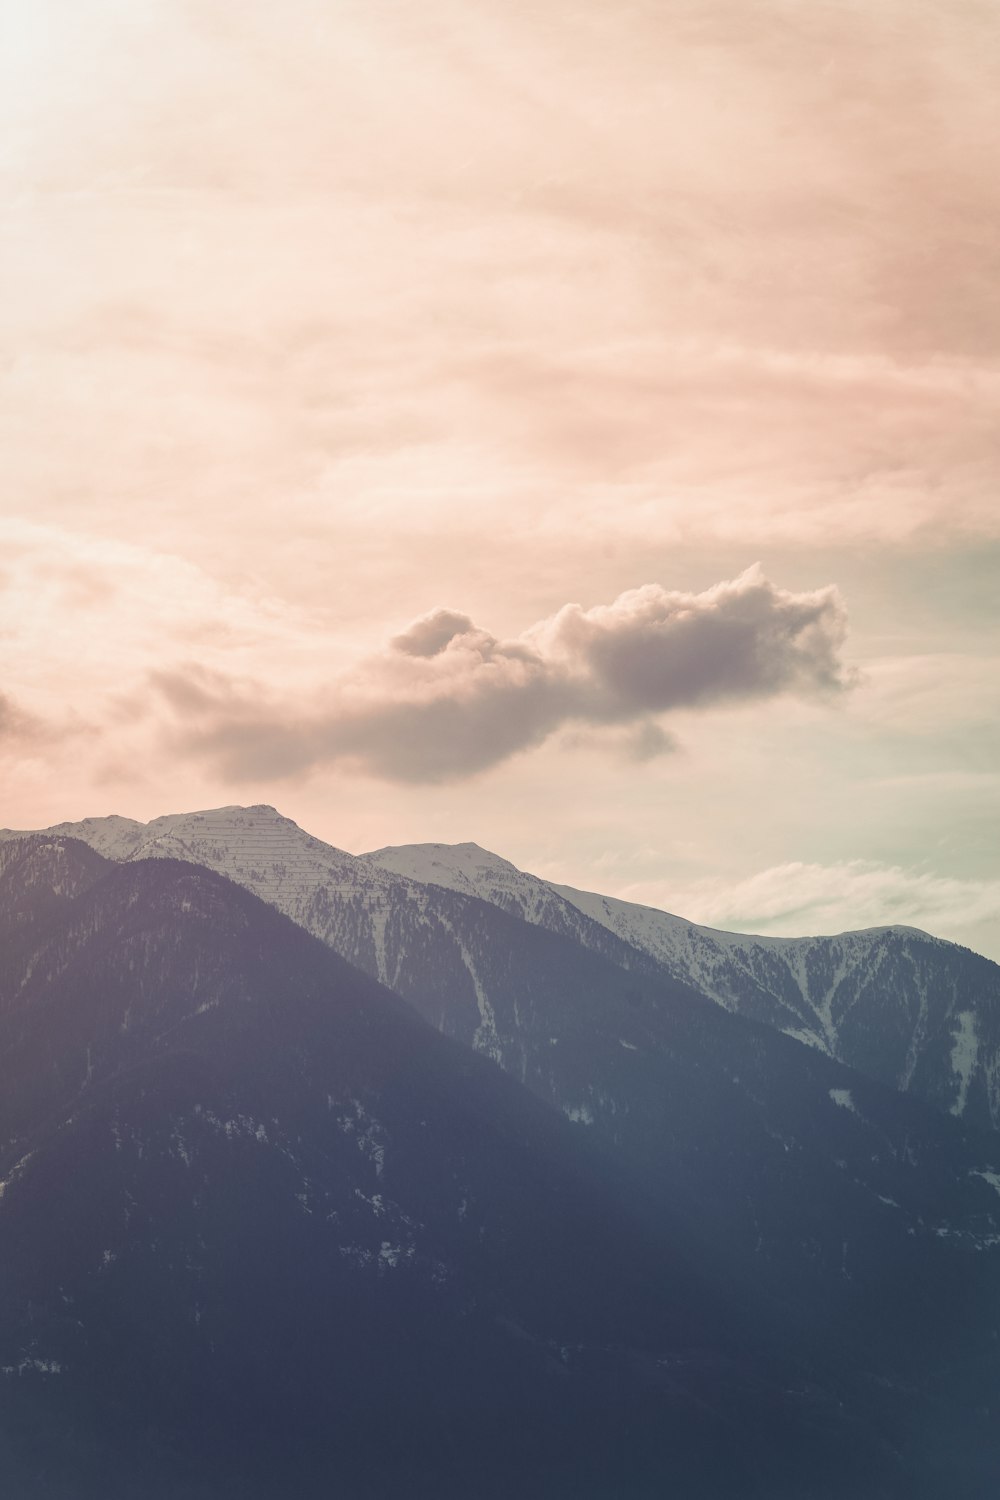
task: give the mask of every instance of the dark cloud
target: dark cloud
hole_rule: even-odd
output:
[[[455,611],[437,609],[394,638],[387,649],[332,686],[317,711],[265,701],[250,687],[240,688],[196,668],[158,675],[154,681],[180,721],[173,737],[178,748],[217,763],[226,774],[240,778],[292,776],[329,762],[346,762],[369,774],[400,782],[429,783],[462,779],[540,744],[558,727],[615,727],[626,732],[631,755],[643,760],[674,745],[654,717],[677,707],[699,709],[787,693],[831,696],[851,682],[840,661],[847,617],[835,588],[796,594],[776,588],[755,568],[700,594],[682,594],[651,585],[623,594],[611,604],[586,610],[574,603],[512,640],[500,640]]]
[[[837,655],[846,631],[846,615],[834,589],[796,595],[773,588],[756,566],[738,578],[695,596],[669,592],[653,584],[623,595],[611,605],[585,611],[578,605],[565,606],[545,633],[551,650],[584,672],[590,715],[618,721],[679,707],[703,707],[728,699],[770,696],[785,691],[836,691],[847,683]]]

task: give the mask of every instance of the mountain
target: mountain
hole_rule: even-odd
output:
[[[251,890],[343,956],[390,987],[408,994],[414,987],[441,992],[457,989],[473,1003],[478,1017],[476,1048],[502,1063],[492,1018],[493,998],[488,980],[477,972],[470,945],[475,927],[494,921],[483,901],[450,894],[438,885],[400,876],[372,860],[351,855],[312,837],[268,806],[227,808],[161,817],[147,825],[116,817],[87,819],[46,830],[47,835],[77,838],[116,862],[153,858],[182,859],[215,870]],[[609,954],[621,966],[649,962],[596,922],[574,912],[573,936],[589,948]],[[13,831],[2,830],[0,842],[23,836]]]
[[[882,927],[830,937],[770,938],[716,931],[648,907],[541,881],[473,844],[390,847],[361,857],[379,868],[474,896],[594,948],[593,923],[653,961],[663,972],[730,1011],[767,1024],[892,1087],[908,1092],[981,1128],[1000,1128],[1000,967],[975,953],[908,927]]]
[[[440,1036],[400,1000],[246,891],[203,867],[161,858],[115,865],[70,839],[39,837],[0,845],[0,1385],[0,1479],[18,1500],[278,1500],[384,1500],[403,1494],[446,1500],[567,1500],[679,1494],[746,1497],[922,1494],[919,1477],[881,1438],[837,1358],[808,1354],[690,1257],[684,1229],[654,1218],[589,1138],[490,1063]]]
[[[108,834],[119,854],[204,859],[261,892],[393,985],[440,1032],[496,1061],[540,1101],[566,1117],[565,1127],[637,1211],[651,1236],[732,1294],[752,1318],[758,1349],[771,1339],[801,1374],[787,1389],[834,1391],[848,1414],[864,1409],[922,1475],[926,1494],[993,1495],[1000,1459],[992,1442],[998,1374],[996,1269],[1000,1246],[1000,1149],[994,1136],[888,1088],[768,1026],[727,1010],[553,891],[548,896],[530,876],[500,871],[494,885],[504,904],[454,887],[481,859],[465,846],[451,888],[429,877],[448,862],[448,850],[352,857],[310,838],[270,809],[253,808],[157,820],[151,840],[138,825],[91,824],[91,843]],[[561,931],[525,918],[548,904]],[[406,854],[410,874],[388,867]],[[867,1493],[847,1486],[830,1495]]]
[[[710,966],[671,965],[606,927],[545,884],[474,846],[427,846],[354,857],[312,838],[268,807],[168,816],[146,826],[112,818],[75,825],[93,845],[124,859],[178,857],[205,864],[246,885],[361,968],[388,983],[438,1030],[495,1062],[604,1145],[654,1204],[685,1216],[697,1254],[729,1276],[733,1261],[770,1293],[863,1327],[865,1276],[875,1296],[890,1241],[919,1280],[945,1238],[975,1254],[994,1243],[1000,1146],[977,1133],[968,1099],[961,1129],[949,1132],[825,1054],[750,1018],[754,990],[744,990],[743,1015],[706,994]],[[896,933],[857,934],[855,985],[873,989],[868,1025],[877,1035],[897,1014],[866,975],[861,955]],[[927,940],[942,962],[965,952]],[[954,995],[959,981],[947,973],[938,982]],[[690,925],[663,914],[662,918],[665,931]],[[754,951],[733,937],[735,953]]]
[[[905,927],[878,928],[832,937],[777,939],[719,932],[649,908],[544,882],[474,844],[402,846],[356,857],[312,837],[268,806],[165,816],[146,825],[121,818],[90,818],[49,831],[77,837],[114,860],[169,856],[204,864],[247,886],[352,961],[395,989],[412,988],[422,964],[425,978],[452,983],[473,996],[480,1015],[475,1046],[517,1072],[517,1054],[504,1056],[492,1020],[496,998],[472,959],[469,932],[484,920],[469,902],[482,901],[524,922],[557,934],[639,976],[652,971],[736,1013],[771,1026],[893,1088],[904,1090],[978,1128],[1000,1129],[1000,966],[963,948]]]

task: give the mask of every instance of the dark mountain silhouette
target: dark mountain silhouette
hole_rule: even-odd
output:
[[[497,1068],[429,1028],[410,1008],[246,891],[204,868],[163,860],[113,866],[73,841],[39,837],[0,848],[0,1130],[3,1188],[0,1204],[0,1479],[22,1500],[212,1497],[499,1497],[767,1496],[900,1495],[912,1492],[907,1460],[894,1455],[857,1399],[848,1403],[838,1362],[811,1358],[688,1256],[683,1229],[674,1235],[588,1137]]]

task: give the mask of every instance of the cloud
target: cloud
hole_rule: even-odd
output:
[[[60,722],[45,718],[26,709],[8,694],[0,691],[0,755],[17,757],[32,756],[44,748],[71,736],[85,731],[86,727],[81,721],[71,715]]]
[[[3,338],[15,351],[0,413],[9,491],[30,517],[94,516],[103,534],[139,538],[325,607],[332,554],[340,565],[339,599],[417,612],[399,599],[416,558],[440,580],[430,598],[454,598],[472,547],[504,531],[517,542],[490,572],[515,593],[527,537],[551,570],[572,550],[673,545],[930,541],[998,532],[996,422],[1000,312],[994,267],[1000,187],[992,167],[1000,11],[978,4],[789,6],[786,0],[626,6],[627,25],[609,7],[435,0],[418,7],[248,0],[234,13],[222,0],[150,0],[136,11],[113,0],[40,0],[19,10],[0,58],[16,232],[4,238],[5,272],[20,292],[3,311]]]
[[[245,579],[239,588],[198,564],[151,545],[141,546],[67,526],[49,526],[7,517],[0,519],[0,550],[7,573],[0,577],[0,637],[4,645],[5,688],[18,701],[50,720],[59,720],[68,705],[87,715],[98,713],[101,701],[128,691],[157,664],[196,654],[201,663],[234,676],[253,670],[265,676],[314,675],[339,646],[315,615],[294,602],[276,599]]]
[[[34,737],[39,729],[38,721],[18,708],[10,697],[0,692],[0,743]]]
[[[847,684],[838,656],[846,631],[846,615],[834,588],[796,595],[773,588],[756,565],[734,581],[722,583],[698,595],[669,592],[654,584],[621,595],[613,604],[585,611],[578,605],[568,605],[549,623],[530,633],[574,676],[583,675],[589,711],[582,716],[619,723],[637,714],[683,707],[703,707],[722,700],[768,696],[785,690],[836,691]]]
[[[701,709],[788,693],[831,697],[848,687],[852,678],[839,659],[846,631],[846,613],[835,588],[797,594],[774,587],[755,566],[737,578],[696,594],[672,592],[652,583],[590,610],[572,603],[513,639],[501,640],[463,614],[439,608],[411,625],[381,651],[332,684],[318,711],[262,698],[252,684],[237,685],[199,668],[157,672],[152,681],[180,723],[173,733],[175,747],[217,763],[224,774],[238,778],[298,775],[324,763],[345,762],[366,773],[401,782],[430,783],[464,779],[539,744],[561,726],[627,728],[630,753],[641,759],[664,751],[672,742],[653,720],[671,709]]]
[[[435,656],[445,649],[456,637],[468,635],[474,631],[473,623],[469,617],[446,609],[439,609],[415,622],[405,631],[393,639],[391,644],[394,649],[408,655],[422,657]]]
[[[937,932],[962,930],[1000,917],[1000,881],[956,878],[864,860],[853,860],[829,864],[790,862],[771,867],[730,885],[718,879],[702,880],[683,890],[656,883],[629,886],[618,892],[621,898],[664,907],[708,926],[777,935],[830,934],[858,928],[887,925],[913,926]]]

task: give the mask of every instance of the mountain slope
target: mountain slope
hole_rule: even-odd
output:
[[[438,1035],[403,1004],[255,898],[209,871],[160,859],[104,869],[88,850],[47,839],[4,848],[0,885],[19,892],[17,920],[0,932],[6,959],[0,990],[0,1384],[0,1476],[22,1500],[315,1496],[556,1497],[661,1494],[665,1485],[708,1497],[825,1493],[828,1480],[900,1496],[909,1484],[901,1466],[872,1439],[860,1408],[845,1413],[837,1386],[772,1339],[754,1346],[730,1297],[637,1212],[590,1143],[500,1071]],[[793,1381],[810,1381],[805,1411],[781,1393]]]
[[[52,836],[0,845],[0,910],[11,913],[0,980],[0,1223],[2,1364],[15,1384],[14,1473],[23,1482],[33,1431],[51,1433],[55,1400],[64,1472],[83,1462],[68,1433],[100,1431],[95,1473],[116,1445],[94,1392],[141,1386],[126,1403],[140,1429],[155,1428],[164,1472],[227,1462],[239,1427],[227,1390],[254,1415],[251,1471],[288,1461],[279,1430],[298,1433],[298,1494],[329,1483],[329,1410],[342,1410],[357,1498],[400,1492],[403,1468],[433,1475],[428,1493],[570,1495],[659,1494],[668,1472],[682,1494],[826,1495],[991,1497],[995,1490],[1000,1160],[994,1142],[690,991],[633,949],[630,967],[466,894],[407,881],[384,926],[384,950],[410,1003],[457,1041],[489,1051],[537,1096],[419,1023],[404,1006],[246,892],[202,869],[162,859],[109,867],[91,851]],[[386,1398],[410,1413],[395,1472],[371,1414]],[[225,1333],[218,1368],[198,1342],[207,1304],[196,1297],[202,1266]],[[192,1410],[212,1412],[224,1449],[189,1435]],[[174,1390],[193,1392],[176,1429],[155,1414]],[[438,1351],[429,1371],[400,1356],[398,1341]],[[149,1346],[163,1350],[163,1381],[144,1370]],[[280,1285],[279,1313],[249,1334]],[[876,1451],[867,1423],[904,1457]],[[387,1398],[374,1370],[399,1368]],[[257,851],[257,879],[281,878]],[[474,1471],[484,1450],[501,1473]],[[302,1362],[287,1370],[288,1338]]]
[[[1000,1128],[1000,967],[967,950],[907,927],[886,927],[828,937],[785,939],[726,933],[694,924],[655,909],[542,881],[472,844],[401,846],[361,856],[370,865],[482,898],[506,911],[607,952],[594,938],[594,923],[653,961],[664,973],[733,1012],[763,1022],[895,1088],[907,1091],[982,1128]]]
[[[507,915],[570,940],[639,977],[655,972],[735,1013],[771,1026],[886,1084],[915,1096],[980,1128],[1000,1129],[1000,966],[966,950],[905,927],[878,928],[831,938],[774,939],[719,932],[649,908],[546,883],[473,844],[402,846],[355,857],[314,838],[267,806],[165,816],[145,826],[117,817],[88,819],[51,830],[77,837],[115,860],[171,856],[203,864],[243,884],[382,982],[405,992],[429,980],[460,989],[474,1000],[481,1015],[474,1046],[505,1065],[491,1016],[498,998],[472,961],[469,934],[486,920],[475,904],[484,901]]]
[[[169,815],[144,825],[117,817],[88,819],[48,831],[51,835],[77,838],[117,862],[151,858],[183,859],[213,869],[251,890],[352,962],[394,989],[417,983],[459,988],[478,1009],[480,1020],[477,1048],[500,1062],[491,1026],[491,994],[470,965],[469,930],[491,919],[481,900],[448,894],[440,886],[402,877],[374,862],[352,856],[309,835],[268,806],[231,807],[189,814]],[[571,915],[573,937],[593,950],[609,954],[621,966],[649,963],[601,925],[577,913],[569,903],[561,903]],[[0,832],[0,843],[22,836],[6,829]]]
[[[830,937],[783,939],[726,933],[688,923],[652,909],[558,886],[557,891],[588,915],[677,974],[682,974],[725,1007],[766,1022],[892,1085],[985,1126],[1000,1124],[1000,1078],[997,1067],[998,1022],[1000,1018],[1000,967],[972,952],[909,927],[882,927]]]
[[[933,1363],[961,1326],[968,1332],[977,1324],[976,1297],[988,1307],[1000,1252],[1000,1201],[992,1185],[1000,1155],[995,1136],[977,1133],[762,1025],[728,1013],[653,967],[627,969],[554,933],[478,906],[479,920],[464,916],[466,962],[490,998],[491,1055],[602,1145],[651,1203],[681,1219],[700,1262],[774,1301],[773,1316],[809,1320],[816,1341],[884,1339],[884,1348],[907,1349],[899,1363],[882,1371],[899,1378],[926,1354]],[[471,1047],[482,1045],[479,1007],[456,980],[404,965],[399,991],[437,1027]],[[912,1343],[907,1332],[914,1304],[923,1308]],[[453,893],[457,912],[472,899]]]

